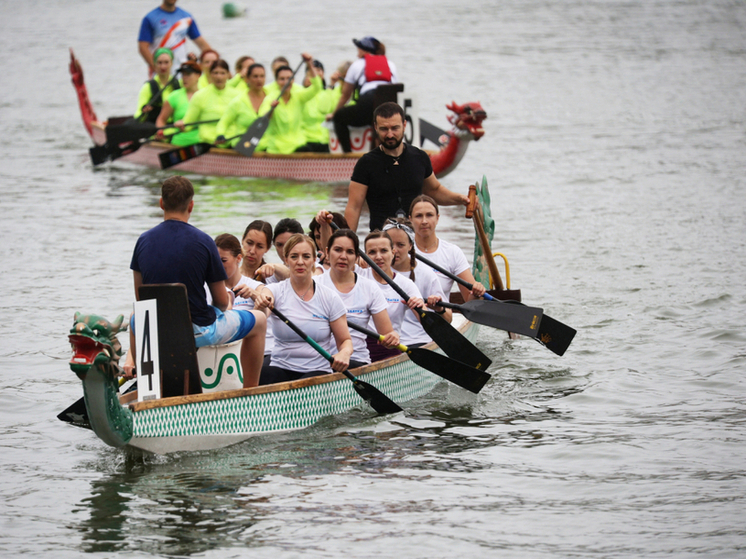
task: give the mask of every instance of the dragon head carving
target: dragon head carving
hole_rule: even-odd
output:
[[[474,140],[479,140],[485,133],[482,123],[487,117],[487,114],[479,102],[466,103],[462,105],[457,105],[455,101],[445,107],[454,113],[448,117],[449,122],[457,129],[469,132],[473,136]]]
[[[69,336],[73,351],[73,355],[69,363],[71,370],[81,377],[87,373],[94,364],[105,366],[111,364],[117,366],[122,353],[122,347],[116,336],[119,332],[126,331],[127,325],[123,323],[123,316],[119,315],[115,321],[111,322],[98,315],[84,315],[80,313],[75,313],[73,326],[70,331]]]

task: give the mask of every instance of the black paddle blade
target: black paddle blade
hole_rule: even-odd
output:
[[[541,320],[538,332],[535,339],[551,351],[560,356],[563,356],[577,332],[575,329],[545,314],[544,314]],[[505,303],[524,306],[519,301],[507,300],[503,302]]]
[[[404,410],[379,390],[373,386],[355,377],[347,371],[343,371],[345,375],[352,380],[354,388],[361,398],[367,402],[374,410],[383,415],[397,413]]]
[[[151,136],[156,133],[157,129],[154,123],[148,122],[141,122],[133,119],[122,124],[108,124],[105,130],[107,140],[107,144],[116,145],[126,142],[137,141]]]
[[[474,322],[495,328],[531,337],[537,337],[543,313],[541,308],[525,306],[510,306],[496,301],[476,300],[471,300],[459,306],[459,309],[465,317]]]
[[[82,397],[58,415],[57,418],[62,421],[78,426],[86,428],[90,428],[90,424],[84,398]]]
[[[251,124],[246,133],[241,136],[238,143],[234,147],[235,150],[242,155],[247,157],[251,157],[261,139],[269,125],[271,113],[258,118]]]
[[[557,355],[563,356],[578,331],[545,314],[542,319],[536,339]]]
[[[163,152],[158,155],[162,169],[166,169],[183,162],[200,156],[208,152],[213,145],[206,143],[199,143],[193,145]]]
[[[102,146],[96,146],[89,148],[89,152],[93,166],[97,166],[106,162],[109,160],[110,154],[108,149],[106,145]]]
[[[465,389],[477,394],[491,377],[491,375],[485,372],[435,352],[421,348],[408,348],[407,352],[411,360],[418,365]]]
[[[418,311],[423,329],[439,346],[448,356],[480,370],[486,370],[492,362],[491,360],[446,320],[437,314],[419,309]]]

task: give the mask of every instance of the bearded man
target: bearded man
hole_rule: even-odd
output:
[[[413,146],[403,143],[406,121],[403,109],[397,103],[387,102],[377,107],[373,115],[374,126],[380,145],[360,158],[354,169],[349,187],[348,201],[344,214],[349,226],[353,231],[357,229],[363,202],[367,201],[370,214],[370,230],[381,229],[387,217],[408,216],[411,201],[422,193],[430,196],[440,205],[467,205],[469,197],[448,190],[436,179],[428,154]]]

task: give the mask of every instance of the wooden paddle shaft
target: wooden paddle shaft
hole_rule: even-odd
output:
[[[467,217],[469,217],[469,208],[474,207],[471,215],[488,267],[493,282],[496,288],[500,291],[506,290],[505,288],[492,253],[492,249],[488,238],[484,229],[482,208],[477,199],[476,190],[476,185],[471,185],[469,189],[469,195],[470,203],[467,209]],[[472,206],[472,200],[474,201]]]

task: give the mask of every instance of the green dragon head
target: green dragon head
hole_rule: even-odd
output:
[[[123,323],[123,316],[119,315],[115,321],[111,322],[98,315],[84,315],[80,313],[75,313],[73,326],[70,331],[69,338],[73,351],[73,355],[69,363],[72,371],[82,378],[94,364],[104,365],[112,363],[118,365],[122,352],[122,347],[116,336],[119,332],[126,331],[127,325]]]

